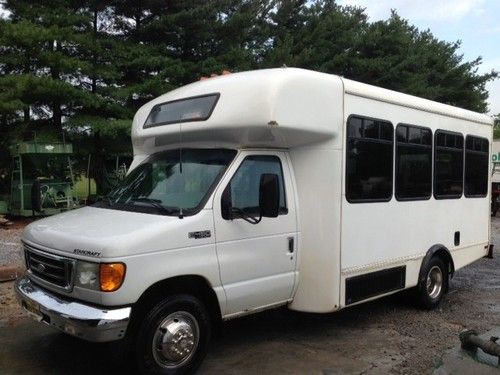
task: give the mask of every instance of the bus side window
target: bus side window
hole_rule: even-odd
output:
[[[487,139],[469,135],[466,137],[465,158],[465,181],[464,192],[466,197],[486,197],[488,190],[488,181],[489,143]]]
[[[459,133],[441,130],[435,131],[434,162],[434,197],[437,199],[452,199],[461,197],[463,190],[463,169],[464,147],[464,140],[463,135]]]
[[[398,200],[425,200],[430,198],[432,193],[432,131],[428,128],[418,126],[402,124],[398,124],[396,131],[396,156],[395,189],[395,195]]]
[[[347,126],[346,169],[346,199],[352,203],[389,201],[392,197],[393,175],[393,155],[394,133],[392,123],[385,121],[366,118],[356,116],[352,116],[348,119]]]

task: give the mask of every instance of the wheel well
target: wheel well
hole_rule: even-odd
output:
[[[440,249],[435,252],[434,252],[433,256],[437,256],[438,257],[442,260],[447,264],[449,268],[448,271],[451,278],[455,272],[453,258],[448,250],[444,248],[440,248]]]
[[[429,261],[435,256],[440,258],[444,263],[448,265],[448,272],[451,278],[453,276],[455,269],[454,263],[451,254],[447,248],[443,245],[438,244],[431,247],[427,252],[422,262],[420,271],[419,280],[423,280],[423,272],[426,268]]]
[[[170,278],[160,281],[152,285],[145,291],[134,305],[132,309],[131,321],[132,331],[152,307],[160,300],[170,295],[177,294],[189,294],[195,296],[205,305],[211,317],[213,324],[218,324],[221,320],[221,312],[218,300],[214,291],[206,279],[197,275],[187,275]]]

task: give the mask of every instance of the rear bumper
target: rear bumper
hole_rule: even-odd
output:
[[[26,275],[16,280],[15,289],[18,298],[21,304],[34,319],[56,328],[66,333],[89,341],[98,342],[104,342],[118,340],[124,337],[130,319],[131,307],[125,307],[114,309],[108,309],[100,308],[73,301],[67,300],[49,292],[33,283]]]

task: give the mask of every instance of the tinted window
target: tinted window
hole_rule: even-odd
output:
[[[487,195],[488,187],[488,180],[489,144],[487,139],[471,136],[467,136],[466,139],[465,164],[465,195],[468,197],[483,197]]]
[[[463,187],[463,137],[460,133],[456,133],[439,130],[435,133],[434,190],[434,196],[437,198],[458,198],[462,195]]]
[[[158,104],[153,107],[143,127],[146,128],[173,123],[192,121],[203,121],[209,118],[216,104],[220,94],[210,94],[212,95],[207,95],[189,98]]]
[[[242,163],[235,174],[232,178],[230,183],[226,189],[230,189],[231,207],[241,210],[251,215],[257,215],[259,212],[259,187],[262,174],[278,174],[280,197],[280,214],[287,214],[286,199],[282,167],[280,160],[277,156],[269,155],[257,155],[253,156],[248,156]]]
[[[392,176],[393,156],[393,127],[391,123],[384,121],[363,118],[354,116],[349,118],[347,126],[346,189],[346,197],[348,201],[353,202],[382,201],[390,200],[392,193],[392,188],[393,180]]]
[[[395,194],[397,199],[404,200],[428,199],[431,195],[432,183],[432,143],[431,145],[432,134],[430,129],[414,126],[401,124],[397,126],[396,159],[396,169]]]

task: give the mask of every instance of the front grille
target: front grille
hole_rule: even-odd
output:
[[[70,259],[58,256],[39,250],[27,245],[24,245],[25,256],[27,268],[30,274],[35,277],[36,280],[48,283],[67,290],[72,289],[72,277],[74,261]]]

